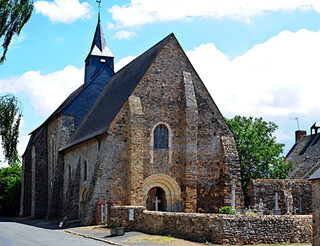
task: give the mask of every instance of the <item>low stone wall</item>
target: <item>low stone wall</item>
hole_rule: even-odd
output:
[[[254,210],[258,210],[260,198],[264,205],[265,205],[264,210],[265,214],[272,214],[275,207],[275,193],[278,193],[278,204],[282,214],[286,214],[288,208],[290,214],[312,214],[312,189],[311,184],[308,180],[300,179],[257,179],[253,180],[249,186],[250,205]]]
[[[296,243],[300,242],[307,243],[311,243],[312,233],[312,216],[308,215],[302,215],[291,216],[287,215],[281,216],[232,215],[189,213],[181,213],[163,212],[147,211],[144,207],[132,206],[115,206],[111,208],[111,219],[120,221],[126,225],[128,231],[134,230],[152,234],[169,235],[190,240],[203,242],[207,241],[220,244],[253,244],[290,243]],[[133,208],[134,216],[133,221],[129,221],[129,210]]]

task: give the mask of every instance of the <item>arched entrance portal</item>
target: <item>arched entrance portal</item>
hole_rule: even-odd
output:
[[[85,211],[87,199],[88,197],[88,190],[84,185],[81,190],[80,200],[80,204],[79,217],[82,218],[85,214],[86,211]]]
[[[162,188],[158,187],[154,187],[149,190],[148,194],[147,203],[146,201],[147,208],[148,210],[157,211],[166,211],[166,205],[167,205],[165,192]]]
[[[144,180],[142,192],[143,192],[144,206],[148,209],[155,210],[155,205],[157,202],[159,211],[176,211],[176,205],[181,199],[181,190],[179,184],[171,177],[165,174],[155,174],[148,177]],[[158,197],[158,200],[161,200],[161,202],[157,201],[156,203],[156,197]]]

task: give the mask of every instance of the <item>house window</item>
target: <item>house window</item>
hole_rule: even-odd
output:
[[[88,180],[87,179],[87,162],[85,159],[84,164],[84,181]]]
[[[154,148],[168,148],[168,130],[166,126],[162,124],[161,124],[157,126],[154,131]]]

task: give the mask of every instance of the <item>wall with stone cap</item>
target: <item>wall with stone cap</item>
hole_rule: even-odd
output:
[[[176,213],[147,211],[144,207],[132,206],[113,206],[111,209],[111,219],[120,221],[126,226],[128,231],[133,230],[154,234],[169,235],[190,240],[203,242],[207,241],[220,244],[231,244],[235,245],[244,244],[264,244],[287,243],[296,243],[301,242],[306,243],[310,243],[312,238],[312,216],[308,215],[291,216],[287,215],[281,216],[230,215],[195,213]],[[134,209],[134,221],[129,221],[129,209]]]
[[[300,179],[257,179],[253,180],[249,186],[249,192],[251,208],[257,210],[259,206],[260,198],[265,205],[265,214],[273,214],[273,210],[275,206],[275,193],[278,192],[279,202],[279,206],[282,215],[287,213],[286,202],[288,200],[289,210],[290,208],[291,213],[294,213],[294,207],[298,208],[297,214],[312,214],[312,197],[311,184],[308,180]],[[300,213],[300,197],[301,199],[301,206],[302,210]]]

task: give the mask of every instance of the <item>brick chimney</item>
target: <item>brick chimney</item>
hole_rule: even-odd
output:
[[[302,138],[302,137],[306,136],[307,132],[304,130],[299,130],[295,131],[295,141],[297,142],[301,140]]]

